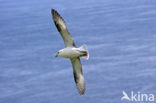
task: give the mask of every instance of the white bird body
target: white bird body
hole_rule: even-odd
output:
[[[78,57],[82,54],[81,53],[79,48],[71,47],[66,47],[68,48],[61,49],[59,52],[58,56],[64,57],[67,58],[73,58]]]
[[[77,58],[77,57],[83,57],[87,59],[89,58],[88,56],[90,55],[87,55],[88,54],[88,51],[84,49],[82,49],[81,47],[80,48],[76,48],[76,47],[69,47],[62,49],[59,51],[58,56],[65,57],[65,58]],[[84,45],[83,45],[84,46]],[[86,57],[87,56],[87,57]]]
[[[82,65],[80,59],[80,57],[82,57],[86,59],[90,58],[89,57],[88,49],[87,49],[86,45],[82,45],[81,47],[77,48],[72,37],[67,29],[65,22],[63,19],[56,10],[52,9],[51,11],[54,22],[55,25],[57,29],[60,33],[64,41],[65,47],[64,49],[59,50],[56,56],[56,57],[59,56],[67,58],[69,58],[72,64],[74,77],[75,82],[78,90],[81,96],[82,95],[85,93],[85,82],[82,69]]]

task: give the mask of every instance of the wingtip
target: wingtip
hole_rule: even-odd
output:
[[[78,93],[81,95],[81,96],[85,94],[85,91],[81,92]]]
[[[81,96],[85,94],[85,88],[84,90],[80,90],[77,86],[78,91],[80,95]]]
[[[62,19],[63,23],[64,22],[63,18],[61,16],[56,10],[52,8],[51,11],[53,18],[58,18]]]
[[[56,10],[52,8],[51,11],[51,12],[55,12]]]
[[[78,91],[80,95],[84,95],[85,93],[85,81],[83,75],[80,75],[79,79],[76,84]]]
[[[52,15],[56,14],[58,12],[56,10],[52,8],[51,11]]]
[[[82,89],[78,88],[78,91],[80,95],[84,95],[85,93],[85,87]]]

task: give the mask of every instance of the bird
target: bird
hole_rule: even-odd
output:
[[[58,31],[61,35],[64,41],[65,46],[66,47],[58,51],[55,57],[59,57],[58,56],[70,59],[71,63],[72,63],[74,79],[76,84],[76,86],[80,95],[83,95],[85,92],[85,80],[83,75],[82,66],[81,62],[80,57],[84,58],[88,60],[89,58],[89,54],[87,46],[84,43],[82,46],[78,47],[76,45],[73,38],[67,28],[66,24],[64,20],[61,16],[55,9],[51,9],[52,18],[56,27]]]

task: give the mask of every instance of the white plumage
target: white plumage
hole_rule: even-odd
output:
[[[84,94],[85,90],[85,82],[82,70],[82,66],[81,64],[80,57],[82,57],[86,59],[89,59],[89,55],[88,50],[86,46],[87,45],[83,45],[79,48],[77,48],[72,37],[67,29],[65,22],[63,19],[56,10],[52,9],[51,11],[55,25],[60,33],[64,41],[65,45],[66,48],[59,50],[56,56],[56,57],[59,56],[63,57],[68,58],[71,60],[73,68],[74,79],[76,83],[77,88],[80,94],[80,95]]]

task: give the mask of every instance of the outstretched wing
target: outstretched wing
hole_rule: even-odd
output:
[[[76,47],[76,46],[72,37],[68,31],[67,27],[66,26],[65,21],[63,19],[56,10],[52,9],[51,11],[55,25],[60,33],[64,41],[65,45],[65,47]]]
[[[82,70],[82,67],[81,62],[79,57],[77,58],[75,58],[71,59],[72,64],[73,68],[74,79],[76,83],[77,88],[81,96],[82,95],[83,95],[85,91],[85,82]]]

